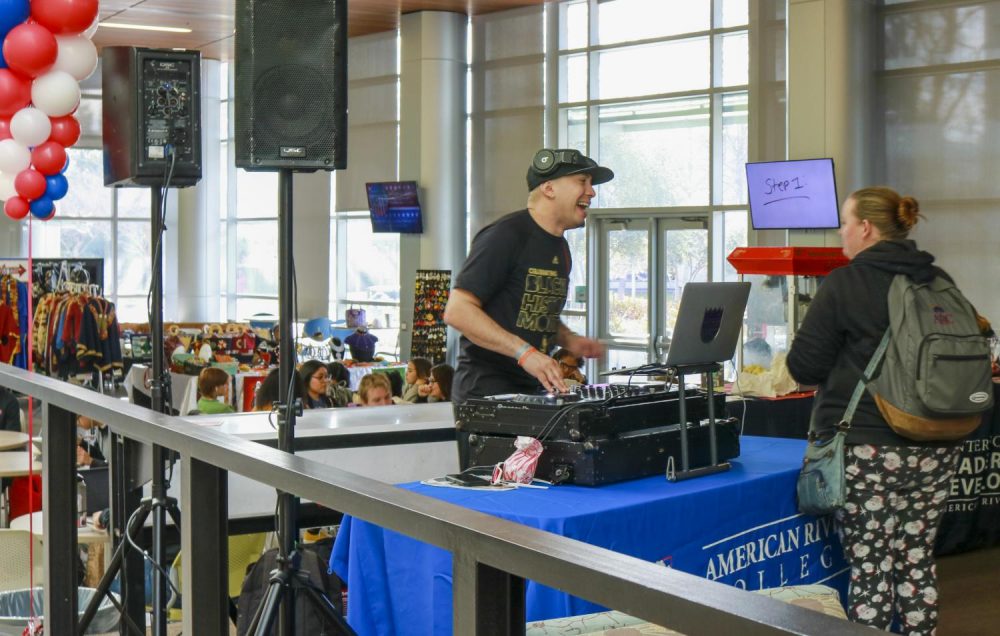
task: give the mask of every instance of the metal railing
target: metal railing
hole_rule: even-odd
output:
[[[528,579],[688,634],[862,634],[868,629],[839,619],[601,548],[440,501],[256,443],[247,441],[43,376],[0,364],[0,384],[43,401],[43,449],[46,633],[77,634],[76,566],[53,568],[50,563],[76,563],[75,497],[75,413],[103,422],[117,435],[175,450],[180,456],[181,471],[183,628],[184,634],[228,634],[226,551],[227,472],[231,471],[452,552],[453,560],[453,625],[455,634],[524,634],[524,581]]]

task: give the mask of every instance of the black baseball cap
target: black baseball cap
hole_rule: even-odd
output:
[[[529,191],[533,190],[544,182],[566,176],[583,173],[591,174],[593,186],[602,184],[614,179],[614,172],[608,168],[599,165],[593,160],[574,149],[541,149],[535,154],[526,176]]]

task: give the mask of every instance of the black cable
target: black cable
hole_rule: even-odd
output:
[[[161,195],[160,208],[158,212],[160,218],[159,225],[159,234],[155,238],[155,245],[152,263],[159,263],[161,257],[163,237],[166,230],[166,214],[168,193],[176,163],[176,154],[172,146],[168,144],[165,149],[171,160],[169,164],[164,164],[164,177]],[[153,380],[159,384],[163,404],[167,413],[172,412],[172,393],[170,389],[170,383],[166,381],[169,377],[168,365],[164,365],[163,375]],[[162,273],[159,278],[152,271],[149,291],[147,295],[147,318],[152,334],[153,316],[152,301],[154,293],[162,296],[162,291],[156,283],[162,283]],[[153,343],[153,346],[163,347],[163,343]]]
[[[741,373],[736,367],[736,360],[735,355],[731,361],[733,365],[735,375],[734,379],[736,387],[740,394],[742,406],[742,412],[740,418],[739,436],[742,437],[744,429],[747,410],[747,402],[746,395],[743,393],[739,383],[739,377]]]
[[[168,583],[175,594],[180,598],[180,592],[170,579],[168,574],[152,557],[148,552],[136,544],[133,537],[126,531],[124,534],[125,538],[129,545],[143,556],[145,560],[150,562],[153,567],[155,567]],[[130,527],[136,515],[141,509],[141,507],[135,510],[130,517],[126,528]]]

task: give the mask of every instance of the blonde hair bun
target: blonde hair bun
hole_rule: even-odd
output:
[[[917,200],[910,196],[903,196],[900,199],[897,209],[897,218],[901,226],[907,230],[909,230],[917,224],[919,216],[919,204]]]

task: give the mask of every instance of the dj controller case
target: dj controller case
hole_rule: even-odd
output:
[[[681,470],[680,400],[677,392],[646,386],[599,385],[578,387],[575,394],[567,396],[511,395],[469,400],[458,407],[457,420],[459,452],[462,468],[498,464],[514,453],[514,438],[522,435],[538,438],[544,446],[535,476],[556,483],[597,485],[665,473],[672,456],[675,470]],[[685,399],[689,468],[708,466],[711,461],[707,395],[698,391],[688,391]],[[716,419],[717,461],[725,461],[739,456],[739,428],[736,419]],[[724,415],[724,394],[715,394],[714,412],[717,418]]]

